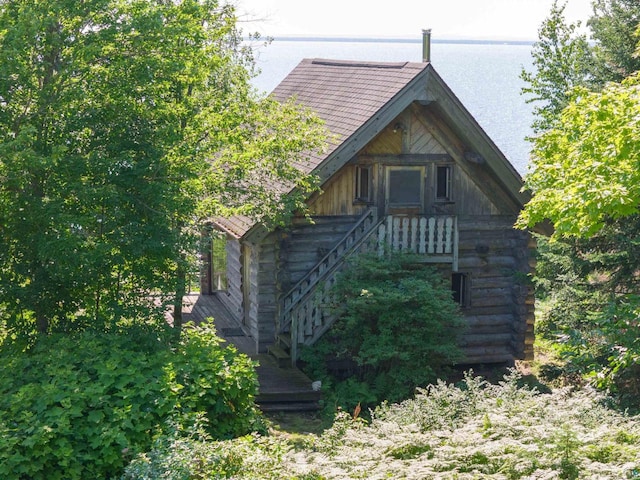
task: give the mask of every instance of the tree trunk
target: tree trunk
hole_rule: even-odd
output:
[[[180,335],[182,329],[183,319],[182,313],[183,305],[183,298],[186,293],[186,271],[184,267],[184,259],[182,255],[178,262],[178,266],[176,272],[176,288],[174,300],[173,317],[173,327],[177,337]]]

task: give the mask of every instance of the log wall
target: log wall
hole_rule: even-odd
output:
[[[360,216],[343,215],[345,216],[313,216],[313,224],[301,219],[295,222],[293,226],[282,240],[281,247],[283,252],[287,252],[282,261],[281,280],[282,288],[285,293],[306,275],[346,234],[355,224]]]
[[[466,357],[464,363],[512,363],[515,359],[532,359],[533,329],[533,290],[526,275],[532,271],[530,263],[532,245],[529,234],[512,229],[515,218],[511,216],[476,216],[459,218],[459,271],[468,275],[469,287],[469,303],[462,310],[468,327],[461,342]]]

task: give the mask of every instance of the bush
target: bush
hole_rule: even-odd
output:
[[[541,313],[536,323],[536,334],[539,340],[548,342],[564,364],[560,370],[549,374],[576,382],[575,378],[586,380],[595,386],[615,394],[624,408],[640,409],[640,383],[637,379],[640,368],[640,343],[638,339],[640,307],[640,297],[637,293],[638,283],[635,267],[630,273],[628,261],[632,266],[638,264],[633,249],[620,249],[622,245],[630,246],[630,240],[620,237],[620,241],[606,243],[602,237],[585,242],[552,242],[539,238],[537,274],[538,295],[543,298]]]
[[[412,395],[416,387],[433,382],[462,356],[456,341],[463,325],[457,306],[453,300],[450,286],[435,268],[420,263],[420,258],[415,255],[396,253],[382,258],[374,255],[362,255],[354,259],[339,277],[334,288],[338,318],[331,330],[312,347],[303,349],[301,357],[309,373],[315,378],[322,378],[332,386],[331,390],[340,394],[335,400],[339,406],[351,409],[357,404],[372,405],[384,400],[397,401]],[[330,375],[327,359],[334,363],[341,362],[347,367]]]
[[[158,438],[149,452],[138,456],[127,468],[124,480],[161,479],[171,480],[232,478],[236,480],[316,480],[342,478],[393,479],[400,478],[477,479],[640,478],[640,418],[621,414],[607,407],[603,396],[590,389],[558,389],[547,395],[522,385],[524,379],[513,370],[495,385],[468,372],[458,385],[441,382],[418,390],[414,397],[399,404],[384,403],[374,410],[368,422],[342,411],[335,415],[333,425],[318,436],[308,435],[302,443],[299,437],[282,433],[266,437],[251,435],[227,441],[212,441],[197,423],[186,429],[170,428],[167,434]]]
[[[0,351],[3,368],[0,372],[0,477],[8,479],[46,479],[117,478],[134,454],[149,449],[154,436],[160,433],[169,417],[184,425],[189,424],[193,416],[201,412],[208,418],[209,433],[218,439],[246,433],[252,429],[257,418],[253,400],[257,382],[252,362],[231,348],[222,346],[212,326],[185,328],[182,341],[174,346],[158,338],[156,333],[139,331],[121,334],[89,333],[42,336],[28,351],[20,352],[5,344]]]
[[[204,479],[235,479],[246,478],[267,480],[296,479],[299,477],[284,476],[282,460],[284,454],[290,450],[290,446],[285,442],[273,437],[265,437],[254,434],[227,441],[214,441],[206,431],[207,419],[200,416],[192,426],[185,428],[170,424],[167,433],[156,438],[150,452],[138,455],[127,467],[122,480],[158,479],[171,480]]]

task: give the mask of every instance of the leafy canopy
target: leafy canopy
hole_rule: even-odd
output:
[[[534,71],[530,72],[522,68],[520,76],[527,85],[522,89],[522,93],[528,95],[527,103],[535,103],[533,129],[537,133],[551,127],[561,111],[566,105],[572,88],[590,83],[592,64],[591,51],[585,35],[577,33],[581,22],[567,24],[564,15],[566,4],[561,5],[555,0],[552,5],[549,15],[543,22],[538,32],[539,38],[532,49]]]
[[[372,405],[384,400],[395,401],[411,396],[417,386],[426,385],[443,375],[463,355],[456,341],[464,328],[458,305],[453,301],[450,285],[445,282],[443,274],[431,266],[420,263],[419,257],[406,253],[391,253],[384,257],[379,257],[375,254],[363,254],[353,259],[348,267],[338,277],[334,289],[338,318],[330,330],[314,345],[302,351],[302,359],[308,363],[308,370],[314,378],[323,377],[325,381],[338,382],[335,389],[336,402],[343,407],[353,408],[357,403]],[[333,361],[348,365],[348,372],[331,372]],[[344,373],[351,377],[342,382]]]
[[[556,236],[591,237],[602,229],[608,219],[616,219],[637,213],[640,199],[640,99],[640,74],[635,74],[619,84],[613,83],[606,85],[601,92],[590,92],[583,88],[574,90],[572,102],[563,111],[559,120],[554,128],[535,139],[531,171],[526,178],[526,186],[535,194],[521,213],[517,223],[521,227],[531,227],[545,220],[549,220],[554,224]]]
[[[319,147],[321,138],[318,120],[291,103],[284,105],[256,96],[249,83],[253,65],[252,51],[244,47],[234,8],[216,0],[85,0],[8,0],[0,3],[0,262],[0,300],[12,329],[23,332],[79,329],[91,325],[104,328],[123,319],[163,321],[167,304],[181,301],[185,273],[195,269],[198,223],[204,217],[239,212],[264,222],[282,222],[314,185],[294,164],[304,164],[306,152]],[[295,194],[281,201],[282,193],[294,189]]]

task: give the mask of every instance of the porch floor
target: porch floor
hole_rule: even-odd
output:
[[[312,381],[302,372],[296,368],[285,368],[279,367],[275,358],[268,354],[257,354],[254,339],[246,334],[236,319],[220,301],[216,294],[209,295],[189,294],[183,298],[183,322],[192,321],[197,324],[209,318],[213,318],[213,322],[220,337],[228,343],[234,345],[238,351],[245,354],[258,363],[257,371],[259,386],[256,402],[263,411],[283,410],[314,410],[318,408],[318,402],[321,396],[320,392],[314,391],[311,386]]]

